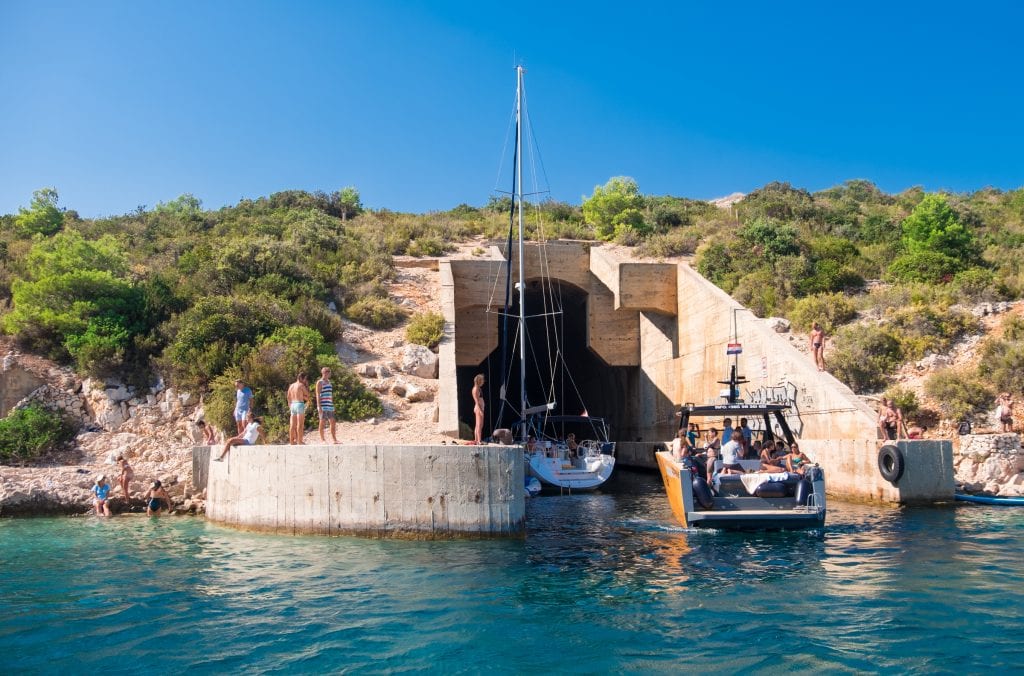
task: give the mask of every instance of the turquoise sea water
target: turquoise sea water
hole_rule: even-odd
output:
[[[407,542],[249,534],[211,525],[198,518],[95,517],[0,521],[0,652],[3,672],[196,672],[524,672],[707,671],[956,673],[1023,669],[1024,509],[968,506],[912,510],[832,503],[826,532],[755,533],[685,532],[673,524],[657,476],[619,470],[609,489],[601,493],[542,497],[528,503],[529,537],[514,541]]]

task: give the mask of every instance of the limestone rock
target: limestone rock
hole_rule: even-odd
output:
[[[403,373],[426,379],[436,379],[438,375],[438,357],[428,347],[411,344],[406,346],[401,369]]]
[[[788,333],[791,329],[791,324],[789,320],[781,317],[770,317],[764,320],[769,327],[777,333]]]

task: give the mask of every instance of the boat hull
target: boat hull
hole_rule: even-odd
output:
[[[813,482],[813,493],[808,505],[798,505],[794,499],[786,498],[773,499],[713,497],[714,506],[710,509],[699,509],[696,503],[689,471],[682,468],[667,452],[661,451],[656,456],[669,504],[676,519],[683,527],[728,530],[777,530],[822,528],[825,522],[826,508],[823,477]]]
[[[599,487],[611,476],[615,463],[614,455],[605,454],[591,455],[571,462],[561,458],[548,457],[543,450],[526,455],[530,474],[538,478],[542,483],[560,488],[576,490],[589,490]]]

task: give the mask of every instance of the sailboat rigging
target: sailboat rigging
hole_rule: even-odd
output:
[[[524,69],[518,65],[515,117],[515,145],[513,153],[513,186],[509,218],[509,230],[504,254],[506,277],[501,336],[502,376],[498,425],[502,426],[508,401],[509,383],[512,376],[510,344],[517,348],[519,399],[511,427],[516,441],[524,446],[530,473],[545,483],[563,488],[587,489],[599,486],[610,476],[615,463],[614,447],[603,419],[589,415],[584,403],[581,415],[554,415],[558,402],[556,396],[556,367],[560,366],[566,373],[558,382],[576,387],[567,369],[560,344],[565,335],[559,324],[563,309],[556,303],[543,241],[536,245],[540,260],[540,287],[545,305],[537,314],[527,315],[527,296],[523,177],[523,150],[525,115]],[[543,403],[531,405],[529,400],[527,367],[532,351],[535,355],[539,350],[532,345],[527,319],[543,320],[548,362],[548,373],[539,373],[535,380],[545,382]],[[516,282],[512,283],[513,246],[517,271]],[[513,314],[513,287],[519,311]],[[514,320],[514,339],[509,340]],[[582,395],[577,391],[578,400],[582,402]]]

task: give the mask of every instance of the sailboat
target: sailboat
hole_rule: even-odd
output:
[[[541,286],[550,302],[535,315],[527,315],[526,289],[524,266],[524,202],[522,172],[525,91],[523,66],[518,66],[515,120],[515,154],[513,164],[513,184],[508,239],[505,254],[506,288],[503,318],[502,344],[503,378],[501,389],[501,409],[497,417],[500,423],[505,407],[511,369],[506,367],[514,362],[507,353],[510,321],[515,320],[516,334],[513,342],[518,348],[518,376],[519,402],[511,428],[514,439],[523,446],[529,474],[546,484],[563,489],[587,490],[598,487],[610,477],[615,465],[615,443],[610,441],[608,426],[602,418],[590,416],[585,408],[580,415],[555,414],[557,407],[553,375],[544,385],[544,403],[531,405],[528,397],[527,364],[531,356],[528,326],[544,322],[543,334],[557,341],[565,337],[558,325],[561,311],[552,286],[547,279],[541,280]],[[513,232],[517,227],[518,315],[512,313],[512,294]],[[554,374],[556,369],[567,370],[561,345],[545,351],[550,362],[545,373]],[[575,387],[570,375],[560,381]],[[576,394],[582,402],[578,388]]]

